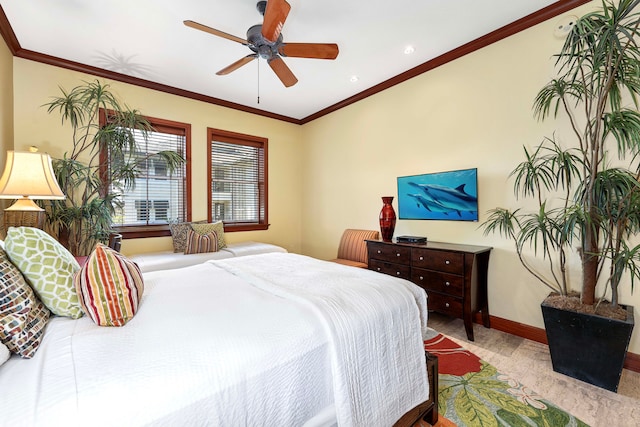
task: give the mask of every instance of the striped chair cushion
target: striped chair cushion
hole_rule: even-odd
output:
[[[217,252],[219,249],[218,242],[219,242],[217,233],[214,230],[206,234],[201,234],[192,230],[188,230],[184,254],[195,254],[200,253]]]
[[[343,232],[338,250],[337,258],[362,263],[366,265],[368,261],[366,244],[365,240],[375,240],[379,239],[379,232],[372,230],[347,229]]]
[[[118,252],[102,244],[98,243],[85,264],[73,279],[84,312],[99,326],[122,326],[132,319],[137,311],[144,289],[144,284],[142,275],[137,265]]]
[[[34,291],[28,284],[17,267],[12,264],[4,251],[0,250],[0,340],[10,351],[18,354],[24,358],[31,358],[35,353],[42,339],[44,330],[50,315],[49,311],[37,297]]]

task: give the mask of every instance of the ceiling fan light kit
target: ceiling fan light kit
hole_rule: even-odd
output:
[[[234,71],[259,57],[265,60],[286,88],[295,85],[298,80],[281,57],[292,57],[316,59],[335,59],[340,51],[336,43],[284,43],[281,32],[291,7],[286,0],[271,0],[267,1],[259,1],[256,6],[257,10],[263,15],[263,23],[250,27],[247,31],[247,36],[246,40],[196,22],[189,20],[184,21],[184,25],[248,46],[253,53],[242,58],[217,72],[216,75],[225,75]]]

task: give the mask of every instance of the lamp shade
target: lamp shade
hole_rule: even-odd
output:
[[[65,196],[59,186],[54,173],[50,156],[48,154],[35,152],[28,152],[8,151],[5,168],[0,180],[0,198],[9,199],[19,199],[23,198],[34,199],[65,199]]]

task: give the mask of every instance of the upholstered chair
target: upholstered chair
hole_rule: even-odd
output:
[[[366,240],[379,240],[379,231],[354,229],[346,229],[341,238],[338,250],[337,258],[330,261],[346,265],[364,268],[368,268],[368,260]]]

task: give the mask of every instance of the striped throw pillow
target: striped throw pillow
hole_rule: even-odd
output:
[[[218,221],[213,223],[192,223],[191,228],[196,232],[202,235],[204,235],[214,231],[217,233],[218,241],[218,250],[222,249],[226,247],[226,243],[224,231],[224,225],[222,221]]]
[[[184,252],[186,241],[187,231],[195,224],[205,224],[207,223],[206,219],[201,221],[192,222],[170,223],[169,226],[170,230],[174,247],[174,252],[179,253]]]
[[[137,311],[144,291],[144,284],[141,272],[136,264],[118,252],[99,242],[85,264],[73,279],[84,312],[99,326],[122,326],[132,319]]]
[[[212,252],[216,252],[219,250],[217,233],[213,231],[203,235],[192,230],[188,230],[184,254],[192,254]]]

